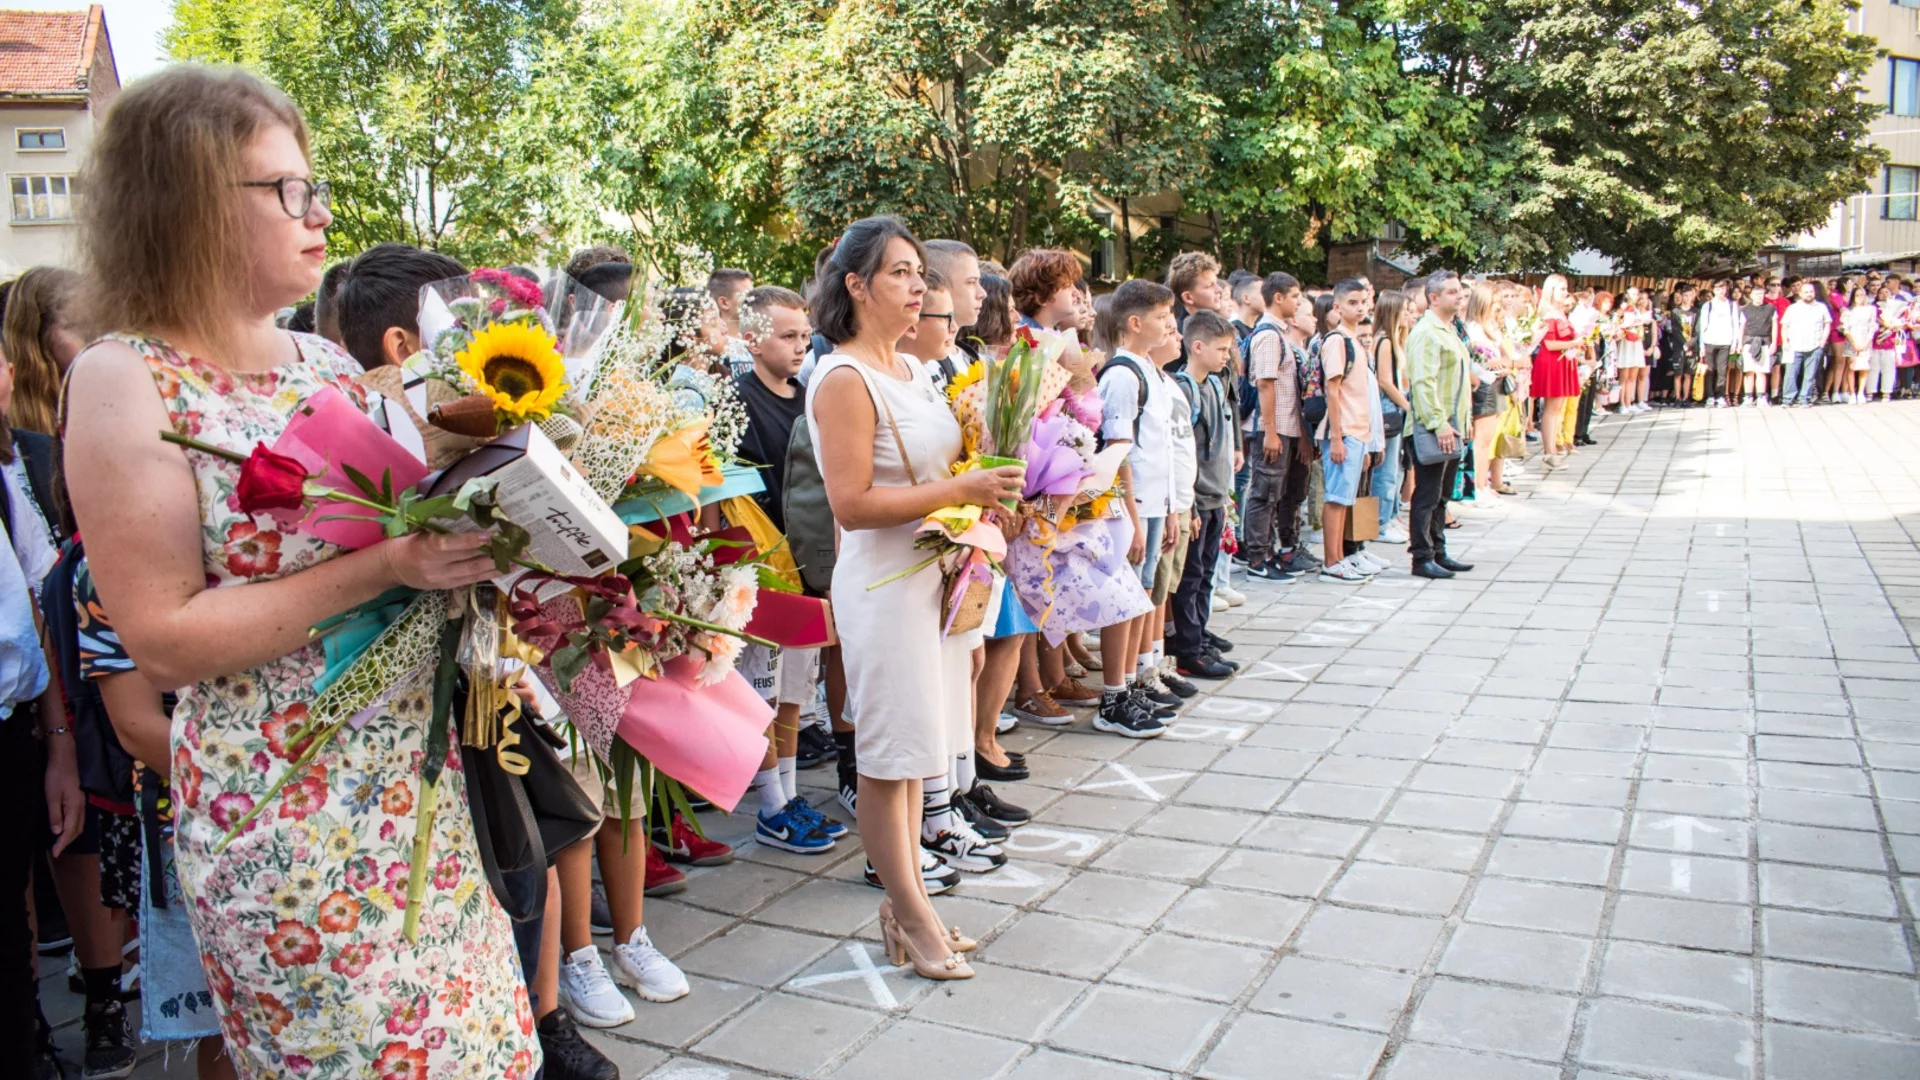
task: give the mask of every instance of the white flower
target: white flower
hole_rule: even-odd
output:
[[[720,597],[709,620],[730,629],[742,629],[751,617],[757,603],[758,575],[756,567],[749,564],[735,564],[724,569],[720,575]]]
[[[740,638],[705,631],[694,636],[692,644],[708,654],[696,679],[697,685],[704,687],[714,685],[722,681],[735,666],[744,646]]]

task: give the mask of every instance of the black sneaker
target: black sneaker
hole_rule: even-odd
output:
[[[1159,672],[1159,679],[1169,692],[1182,699],[1189,699],[1197,695],[1198,689],[1190,682],[1176,674],[1164,669]]]
[[[86,1080],[120,1080],[130,1075],[136,1064],[137,1056],[124,1005],[118,1000],[108,999],[87,1003],[84,1015],[86,1047],[82,1077]]]
[[[812,769],[838,758],[838,749],[829,734],[813,724],[800,728],[795,766],[800,769]]]
[[[986,873],[997,870],[1005,865],[1007,857],[1003,850],[977,832],[962,818],[956,829],[939,831],[932,840],[922,839],[922,847],[937,855],[952,868],[968,873]]]
[[[1165,725],[1130,692],[1123,694],[1117,694],[1104,698],[1092,724],[1095,729],[1135,739],[1143,739],[1157,737],[1165,732]]]
[[[1127,695],[1137,708],[1156,719],[1166,719],[1175,716],[1178,710],[1177,706],[1164,704],[1151,698],[1145,688],[1136,683],[1127,689]]]
[[[592,883],[590,909],[590,932],[595,935],[612,935],[614,928],[604,884],[597,880]]]
[[[1291,581],[1300,576],[1299,572],[1288,571],[1279,563],[1271,561],[1248,567],[1247,575],[1252,578],[1277,582]]]
[[[1223,654],[1231,652],[1234,647],[1234,643],[1223,636],[1209,630],[1203,632],[1206,641],[1216,653]]]
[[[849,815],[857,816],[856,810],[858,779],[856,772],[848,767],[844,756],[839,762],[837,790],[838,801]]]
[[[1229,678],[1234,674],[1234,670],[1210,651],[1204,651],[1196,655],[1176,658],[1176,665],[1181,674],[1195,678],[1218,680]]]
[[[921,869],[923,884],[928,895],[939,895],[952,891],[961,881],[961,873],[950,866],[938,855],[922,846],[921,851]],[[865,865],[864,879],[872,887],[884,889],[884,884],[869,860]]]
[[[966,794],[969,804],[981,812],[984,816],[1005,827],[1012,828],[1026,824],[1032,819],[1029,811],[1000,799],[991,787],[977,780]]]
[[[1289,573],[1302,574],[1317,572],[1322,566],[1322,562],[1301,548],[1297,547],[1280,560],[1280,567]]]
[[[1010,830],[987,815],[984,810],[973,803],[966,792],[954,792],[951,797],[951,802],[954,809],[981,837],[990,843],[996,844],[1008,838]]]
[[[620,1080],[619,1067],[583,1037],[565,1008],[555,1010],[541,1019],[538,1028],[538,1037],[543,1051],[545,1080]]]
[[[1150,681],[1136,681],[1133,689],[1139,696],[1166,711],[1162,712],[1156,709],[1156,715],[1173,715],[1184,699],[1158,684],[1157,678]]]

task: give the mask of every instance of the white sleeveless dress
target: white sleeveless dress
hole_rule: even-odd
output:
[[[923,779],[947,774],[953,756],[972,749],[970,645],[965,635],[941,636],[940,572],[932,566],[871,590],[867,587],[925,559],[929,552],[913,546],[919,521],[884,529],[842,530],[830,595],[847,683],[847,717],[855,726],[859,774],[881,780]],[[904,486],[941,480],[963,451],[960,427],[922,365],[908,361],[910,381],[880,375],[843,352],[821,358],[809,381],[806,416],[815,447],[822,445],[821,426],[836,419],[816,414],[815,392],[832,371],[845,366],[859,374],[874,402],[873,485]],[[894,425],[917,475],[910,476],[895,439]]]

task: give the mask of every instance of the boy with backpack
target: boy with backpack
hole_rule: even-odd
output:
[[[1316,566],[1309,555],[1297,550],[1300,510],[1307,492],[1310,450],[1302,431],[1302,398],[1317,398],[1324,410],[1324,395],[1311,375],[1314,371],[1295,323],[1304,302],[1299,281],[1287,273],[1275,271],[1261,283],[1266,310],[1245,342],[1247,381],[1241,387],[1242,410],[1251,402],[1246,453],[1250,476],[1243,512],[1242,554],[1252,577],[1273,581],[1287,581]],[[1306,417],[1309,423],[1319,421],[1318,413]]]
[[[1192,509],[1194,523],[1182,573],[1177,582],[1172,601],[1173,632],[1170,645],[1178,674],[1207,679],[1225,679],[1236,669],[1220,655],[1233,644],[1206,629],[1212,609],[1214,567],[1219,554],[1232,487],[1237,434],[1221,372],[1226,370],[1238,338],[1231,324],[1215,314],[1197,312],[1189,316],[1184,333],[1188,364],[1176,378],[1189,413],[1196,463]]]
[[[1360,482],[1370,462],[1369,448],[1381,440],[1373,415],[1379,396],[1360,344],[1360,323],[1368,308],[1366,285],[1355,278],[1340,282],[1334,289],[1330,326],[1321,343],[1320,358],[1324,381],[1325,414],[1315,433],[1320,444],[1325,493],[1323,516],[1323,562],[1319,580],[1345,584],[1360,584],[1380,568],[1362,552],[1346,554],[1345,529],[1347,514],[1358,494]]]
[[[1103,411],[1100,435],[1103,444],[1126,444],[1131,448],[1115,479],[1132,527],[1127,560],[1137,567],[1142,588],[1149,591],[1158,562],[1166,547],[1165,522],[1171,507],[1171,388],[1153,374],[1152,354],[1175,334],[1174,292],[1154,282],[1136,279],[1124,283],[1112,293],[1108,314],[1114,327],[1114,351],[1098,376]],[[1162,717],[1171,715],[1178,699],[1168,695],[1152,701],[1127,659],[1139,656],[1153,622],[1153,612],[1101,630],[1104,690],[1093,727],[1132,738],[1154,738],[1166,732]]]

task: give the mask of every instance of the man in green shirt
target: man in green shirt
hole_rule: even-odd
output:
[[[1458,274],[1442,270],[1425,279],[1428,310],[1415,325],[1407,341],[1406,363],[1414,425],[1437,435],[1440,449],[1450,456],[1430,464],[1414,463],[1414,490],[1411,507],[1409,552],[1414,576],[1442,579],[1473,568],[1448,557],[1445,548],[1446,503],[1453,486],[1472,410],[1468,376],[1470,353],[1461,331],[1456,328],[1455,318],[1463,306],[1465,295]]]

